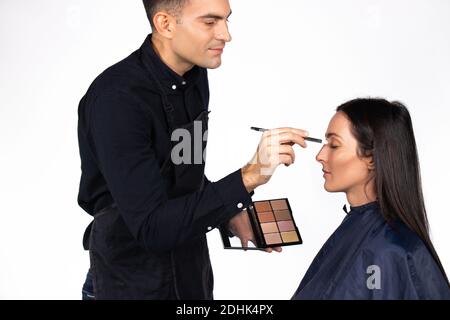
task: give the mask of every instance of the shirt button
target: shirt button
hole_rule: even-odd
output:
[[[238,203],[237,206],[240,210],[241,209],[243,208],[243,204],[242,203]]]
[[[210,227],[209,225],[207,228],[208,231],[211,231],[212,229],[211,225]]]
[[[183,80],[182,85],[186,85],[186,81],[184,81]]]
[[[177,89],[177,86],[176,85],[172,85],[172,89],[175,90]]]

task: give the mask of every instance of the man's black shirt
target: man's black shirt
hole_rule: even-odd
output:
[[[171,200],[166,192],[168,182],[160,175],[160,167],[171,151],[170,136],[162,105],[161,95],[152,81],[146,64],[151,63],[162,86],[176,112],[175,120],[180,125],[193,120],[202,110],[208,108],[209,96],[207,73],[205,69],[196,66],[181,77],[164,64],[152,48],[150,35],[145,41],[141,48],[122,61],[104,71],[93,83],[80,103],[78,113],[79,117],[78,132],[82,172],[78,198],[79,205],[88,213],[93,215],[103,208],[115,203],[128,229],[143,248],[155,252],[167,252],[183,244],[183,242],[206,232],[224,223],[251,203],[251,199],[243,184],[240,169],[216,182],[206,182],[201,190]]]

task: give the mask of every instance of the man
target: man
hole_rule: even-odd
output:
[[[231,11],[228,0],[143,0],[152,28],[152,34],[147,37],[141,48],[122,61],[104,71],[93,83],[80,103],[78,132],[82,171],[78,201],[80,206],[96,218],[85,232],[84,245],[90,250],[91,267],[83,291],[85,298],[105,299],[212,299],[213,279],[205,233],[219,226],[225,226],[241,239],[244,245],[253,238],[246,215],[240,212],[250,204],[253,190],[268,181],[278,164],[290,165],[294,160],[293,143],[304,145],[305,131],[285,128],[268,131],[263,135],[253,162],[216,182],[209,182],[204,175],[203,152],[206,146],[209,93],[206,68],[220,67],[222,53],[226,43],[232,40],[226,23]],[[180,136],[190,139],[179,141]]]

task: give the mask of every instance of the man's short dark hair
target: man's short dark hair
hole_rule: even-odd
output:
[[[178,18],[182,10],[185,5],[189,0],[143,0],[143,2],[146,12],[149,21],[153,30],[155,30],[155,27],[153,23],[153,18],[156,13],[160,10],[165,10]]]

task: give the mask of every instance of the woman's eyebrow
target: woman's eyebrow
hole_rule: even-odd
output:
[[[332,137],[335,137],[343,139],[337,134],[332,132],[330,132],[325,134],[326,139],[328,139]]]

